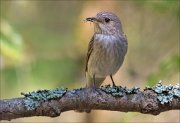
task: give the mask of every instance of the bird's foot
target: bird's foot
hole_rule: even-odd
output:
[[[114,82],[112,86],[113,87],[117,87]]]
[[[101,95],[101,93],[99,89],[97,87],[93,86],[92,88],[92,92],[97,94],[100,95]]]

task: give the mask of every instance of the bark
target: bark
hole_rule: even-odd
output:
[[[111,94],[109,94],[101,89],[82,88],[84,89],[79,89],[66,91],[66,93],[61,97],[59,97],[42,101],[41,101],[40,105],[39,105],[33,109],[28,109],[26,105],[27,97],[22,98],[6,99],[0,100],[0,120],[12,120],[12,119],[25,117],[40,116],[56,117],[58,116],[63,112],[73,110],[108,110],[112,111],[131,112],[140,112],[144,114],[148,114],[157,115],[162,112],[170,110],[179,110],[180,108],[180,98],[178,97],[174,98],[170,101],[164,104],[163,104],[159,101],[157,97],[157,93],[151,89],[146,89],[143,91],[138,91],[135,93],[127,94],[123,94],[123,96],[116,97]]]

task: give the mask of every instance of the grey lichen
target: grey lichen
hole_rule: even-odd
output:
[[[126,87],[116,86],[104,85],[106,86],[101,86],[101,88],[100,89],[109,94],[110,94],[115,97],[121,97],[126,94],[135,94],[139,92],[139,88],[138,87],[134,87],[131,89],[127,89]]]
[[[67,89],[63,88],[57,88],[53,90],[39,90],[35,92],[33,91],[34,92],[24,93],[20,93],[25,96],[25,101],[24,99],[25,107],[29,110],[33,110],[38,107],[41,103],[47,100],[55,99],[60,98],[67,92]]]
[[[83,88],[82,87],[80,88],[74,89],[69,92],[70,95],[72,95],[76,94],[77,91],[81,91]]]
[[[160,101],[161,104],[163,104],[171,102],[173,98],[180,98],[180,85],[178,84],[174,85],[176,86],[168,85],[170,86],[164,85],[162,85],[160,80],[157,85],[153,87],[152,86],[152,90],[156,93],[157,93],[157,97],[158,101]]]
[[[176,86],[168,85],[170,86],[163,85],[161,84],[161,80],[157,85],[151,88],[152,87],[146,87],[145,91],[146,90],[153,90],[157,95],[158,102],[159,100],[161,104],[169,103],[171,102],[173,98],[180,98],[180,85],[178,84],[174,85]],[[138,87],[134,87],[131,89],[127,89],[126,87],[116,86],[104,85],[106,86],[101,86],[101,88],[100,89],[107,93],[112,95],[113,96],[117,97],[121,97],[126,94],[135,94],[139,92],[139,88]]]

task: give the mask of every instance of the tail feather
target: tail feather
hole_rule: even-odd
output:
[[[94,82],[93,76],[92,78],[89,74],[86,74],[87,81],[86,86],[87,87],[93,87],[94,85],[95,84],[95,87],[100,87],[100,86],[103,82],[105,79],[106,78],[95,78],[95,83]]]

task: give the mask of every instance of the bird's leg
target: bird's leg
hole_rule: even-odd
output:
[[[96,87],[95,74],[93,76],[93,87],[92,88],[95,93],[98,92],[99,95],[101,95],[97,87]]]
[[[111,74],[110,77],[112,81],[113,87],[116,87],[115,83]]]
[[[97,88],[96,87],[95,78],[95,73],[93,76],[93,89]]]

